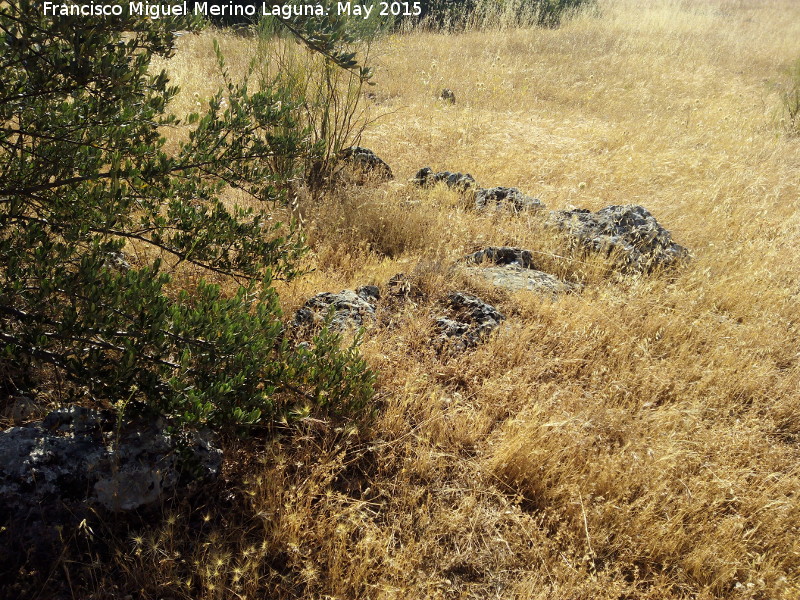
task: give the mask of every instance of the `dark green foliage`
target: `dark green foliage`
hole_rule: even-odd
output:
[[[153,56],[171,56],[175,21],[129,17],[44,17],[39,0],[0,4],[0,347],[3,362],[18,364],[50,363],[101,399],[112,401],[133,398],[175,419],[176,424],[223,426],[266,422],[288,411],[297,401],[336,408],[363,405],[371,394],[372,376],[353,347],[342,351],[339,338],[325,331],[312,347],[294,350],[284,337],[272,279],[295,277],[305,245],[295,231],[273,222],[265,211],[227,206],[218,196],[226,186],[241,188],[260,201],[276,200],[280,181],[273,159],[303,156],[303,132],[294,126],[292,111],[298,100],[277,88],[251,92],[245,83],[230,83],[212,100],[206,114],[187,117],[192,132],[176,151],[167,153],[159,129],[180,124],[166,109],[175,92],[164,72],[150,72]],[[340,64],[365,75],[351,57],[338,52],[335,34],[308,40]],[[180,292],[170,281],[177,271],[201,281]],[[127,265],[121,250],[137,253],[136,268]],[[213,276],[230,293],[202,280]]]
[[[429,27],[435,29],[462,29],[469,26],[481,27],[485,20],[492,21],[492,16],[502,14],[506,22],[522,25],[536,25],[546,27],[557,27],[568,12],[583,6],[592,4],[595,0],[421,0],[422,13],[418,19]]]

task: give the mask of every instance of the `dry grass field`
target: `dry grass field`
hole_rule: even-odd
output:
[[[422,293],[392,317],[391,326],[367,329],[362,349],[378,376],[375,419],[349,428],[307,418],[295,435],[273,439],[231,461],[245,482],[236,493],[192,514],[170,508],[164,526],[143,537],[118,540],[115,582],[148,598],[214,598],[636,600],[678,598],[800,599],[800,141],[782,128],[781,92],[789,83],[785,72],[800,55],[800,3],[792,0],[601,0],[597,9],[549,30],[472,31],[455,35],[418,32],[384,38],[372,47],[377,83],[365,105],[375,118],[360,141],[391,164],[397,179],[301,203],[314,272],[279,289],[287,315],[314,293],[385,282],[397,272],[411,274]],[[616,276],[599,262],[569,256],[536,216],[486,215],[467,210],[448,189],[418,190],[405,182],[422,166],[470,173],[483,185],[517,186],[554,209],[642,203],[693,255],[687,267],[653,276]],[[516,245],[537,251],[542,269],[584,284],[583,292],[554,300],[530,292],[507,293],[449,267],[458,257],[488,245]],[[498,306],[509,318],[489,341],[462,354],[440,354],[430,345],[433,304],[450,290],[467,290]],[[255,40],[209,33],[181,37],[178,55],[166,66],[181,89],[178,112],[206,99],[216,81],[210,40],[216,35],[233,70],[248,63]],[[95,584],[100,598],[112,583],[99,567]],[[456,94],[453,106],[436,99],[445,86]]]

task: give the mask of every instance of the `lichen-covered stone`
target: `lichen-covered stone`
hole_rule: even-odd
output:
[[[381,180],[390,180],[394,178],[392,171],[388,164],[378,156],[370,149],[358,146],[352,146],[342,150],[339,156],[344,161],[350,164],[352,167],[373,178]]]
[[[492,188],[479,188],[475,191],[474,198],[474,206],[476,210],[499,209],[508,209],[516,213],[527,211],[537,211],[545,207],[540,199],[522,193],[518,188],[498,187]]]
[[[293,322],[296,327],[318,326],[322,324],[332,309],[333,313],[329,327],[340,331],[363,326],[375,319],[376,304],[380,297],[379,287],[372,285],[359,287],[356,291],[350,290],[344,290],[337,294],[327,292],[318,294],[309,299],[296,313]]]
[[[497,265],[513,265],[530,269],[534,268],[532,253],[528,250],[516,247],[511,247],[504,246],[500,247],[488,247],[468,255],[464,257],[463,261],[469,263],[477,264],[490,263]]]
[[[162,420],[147,422],[139,420],[119,425],[111,412],[72,406],[53,411],[42,420],[22,427],[13,427],[0,433],[0,502],[11,515],[29,512],[33,508],[42,509],[53,503],[73,502],[77,505],[98,506],[114,511],[129,511],[154,504],[178,488],[180,472],[177,446]],[[222,452],[213,446],[209,438],[198,434],[191,451],[197,465],[204,476],[214,476],[220,471]]]
[[[494,285],[510,291],[530,291],[551,294],[558,294],[572,292],[581,289],[577,285],[566,282],[552,275],[542,271],[510,265],[479,268],[467,268],[467,271],[483,277]]]
[[[669,231],[663,228],[646,209],[638,205],[616,205],[607,207],[593,213],[584,209],[554,211],[550,213],[548,223],[562,230],[586,249],[603,254],[611,258],[623,269],[640,272],[649,272],[654,269],[668,267],[688,258],[689,254],[686,248],[674,242]]]
[[[64,554],[65,541],[79,530],[90,534],[98,523],[98,513],[113,512],[123,517],[127,512],[154,509],[213,483],[221,468],[222,452],[213,445],[209,434],[198,434],[190,444],[180,448],[161,419],[118,421],[112,412],[72,406],[57,409],[42,420],[0,431],[0,566],[19,566],[21,556],[27,565],[47,569]],[[185,467],[191,466],[191,476],[187,478]]]
[[[424,188],[429,188],[434,186],[439,183],[443,183],[450,188],[460,192],[464,192],[473,188],[477,185],[475,179],[469,174],[445,171],[441,172],[435,172],[429,167],[424,167],[418,171],[411,180],[412,183]]]
[[[464,270],[478,275],[486,279],[496,286],[512,291],[518,291],[525,290],[555,294],[576,291],[580,287],[564,281],[548,273],[535,269],[531,251],[515,247],[488,247],[464,257],[463,262],[467,264]]]
[[[436,317],[435,322],[440,332],[438,340],[440,346],[446,345],[450,348],[458,351],[473,347],[483,340],[505,320],[505,316],[494,307],[475,296],[461,292],[453,292],[448,295],[446,305],[449,315]]]

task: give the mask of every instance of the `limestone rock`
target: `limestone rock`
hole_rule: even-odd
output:
[[[514,247],[489,247],[466,256],[463,261],[469,265],[478,265],[465,267],[467,271],[481,276],[490,281],[493,285],[513,291],[525,290],[555,294],[575,291],[579,289],[577,285],[565,282],[554,276],[545,272],[535,269],[531,251]]]
[[[358,146],[352,146],[342,150],[339,156],[344,161],[363,174],[379,180],[390,180],[394,178],[392,171],[388,164],[375,154],[372,150]]]
[[[531,252],[522,248],[502,246],[504,247],[488,247],[464,257],[464,262],[479,264],[487,262],[497,265],[514,265],[519,267],[533,269],[534,265]]]
[[[21,565],[20,558],[43,569],[53,564],[64,548],[65,532],[73,532],[82,525],[90,532],[100,510],[122,514],[157,507],[212,481],[221,472],[222,452],[213,445],[208,435],[197,435],[192,445],[180,449],[162,420],[137,420],[119,423],[111,412],[72,406],[56,410],[42,420],[0,432],[0,565]],[[182,467],[192,466],[190,478]]]
[[[601,253],[614,259],[621,269],[639,272],[649,272],[656,268],[663,268],[671,266],[688,258],[689,254],[687,249],[672,241],[671,233],[662,227],[646,209],[638,205],[617,205],[604,208],[594,213],[584,209],[552,211],[547,223],[564,231],[583,247],[592,251]]]
[[[571,292],[578,290],[578,286],[565,282],[550,274],[538,270],[511,265],[479,268],[468,268],[467,270],[481,276],[489,281],[494,285],[512,291],[529,291],[556,294]]]
[[[441,346],[448,345],[451,349],[462,350],[475,346],[483,340],[505,320],[505,316],[494,307],[475,296],[461,292],[449,293],[446,305],[451,315],[437,317],[435,321],[440,333],[438,341]]]
[[[13,427],[0,433],[0,500],[7,518],[37,510],[45,511],[51,505],[99,506],[112,511],[128,511],[152,505],[177,489],[180,477],[176,443],[161,419],[149,422],[135,421],[119,426],[110,412],[71,406],[53,411],[42,420],[23,427]],[[209,438],[198,434],[191,449],[194,460],[205,478],[218,475],[222,460],[222,452],[213,446]]]
[[[445,171],[441,172],[435,172],[429,167],[424,167],[417,172],[411,182],[423,188],[429,188],[434,186],[438,183],[444,183],[450,188],[460,192],[464,192],[475,187],[476,183],[475,179],[469,174]]]
[[[491,188],[478,188],[475,192],[474,198],[475,202],[474,206],[476,210],[484,210],[492,208],[497,209],[509,209],[516,213],[527,211],[536,211],[544,208],[543,202],[537,198],[532,197],[522,193],[518,188],[498,187]]]
[[[295,314],[294,323],[295,327],[305,327],[322,324],[327,316],[330,309],[334,311],[331,322],[331,328],[342,330],[364,326],[375,319],[376,304],[381,295],[377,286],[360,286],[356,291],[350,290],[344,290],[337,294],[327,292],[318,294],[309,299]]]
[[[478,187],[475,179],[469,174],[445,171],[435,172],[429,167],[424,167],[418,171],[410,181],[423,188],[430,188],[439,183],[444,183],[450,188],[463,193],[473,190],[474,210],[499,209],[509,209],[516,213],[524,211],[536,211],[545,207],[539,199],[524,194],[517,188],[500,187],[486,188]]]

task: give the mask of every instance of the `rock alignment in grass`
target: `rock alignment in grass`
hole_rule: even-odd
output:
[[[300,328],[322,325],[329,312],[333,311],[330,327],[340,331],[363,326],[375,320],[375,314],[376,304],[380,297],[379,287],[372,285],[360,286],[357,290],[343,290],[337,294],[326,292],[318,294],[310,298],[296,313],[294,319],[294,326]]]
[[[613,259],[624,269],[639,272],[649,272],[654,269],[668,267],[688,258],[688,250],[672,241],[670,232],[662,227],[646,209],[638,205],[608,206],[594,213],[584,209],[552,211],[548,219],[548,224],[564,231],[586,249],[603,254]]]
[[[564,281],[550,274],[534,268],[532,254],[529,250],[513,247],[489,247],[466,256],[462,261],[469,265],[476,265],[465,267],[468,271],[480,275],[496,286],[512,291],[520,291],[525,290],[555,294],[578,291],[579,286]]]
[[[392,171],[388,164],[375,154],[372,150],[358,146],[354,146],[343,149],[340,153],[340,158],[365,175],[378,180],[390,180],[394,178]]]
[[[447,345],[454,350],[461,351],[475,346],[482,341],[505,320],[505,316],[494,307],[475,296],[462,292],[451,292],[447,298],[446,307],[451,314],[447,316],[441,316],[435,319],[436,325],[440,332],[437,342],[443,346]]]
[[[452,189],[462,193],[473,191],[474,208],[479,211],[490,209],[509,209],[516,213],[532,210],[536,211],[545,207],[539,199],[525,194],[517,188],[502,187],[482,188],[478,186],[474,178],[469,174],[445,171],[435,172],[429,167],[424,167],[416,173],[411,182],[423,188],[430,188],[439,183],[443,183]]]
[[[363,286],[354,290],[344,290],[338,294],[326,293],[318,294],[309,299],[295,315],[293,325],[301,334],[310,327],[321,326],[329,312],[333,311],[330,327],[340,331],[373,324],[380,326],[392,325],[391,316],[414,298],[421,299],[420,292],[409,277],[401,273],[391,278],[387,284],[387,297],[382,299],[377,286]],[[473,347],[486,338],[506,317],[495,308],[477,297],[463,292],[450,292],[442,306],[432,315],[439,334],[432,342],[439,347],[458,351]],[[383,301],[380,310],[385,318],[380,322],[375,318],[379,300]]]

